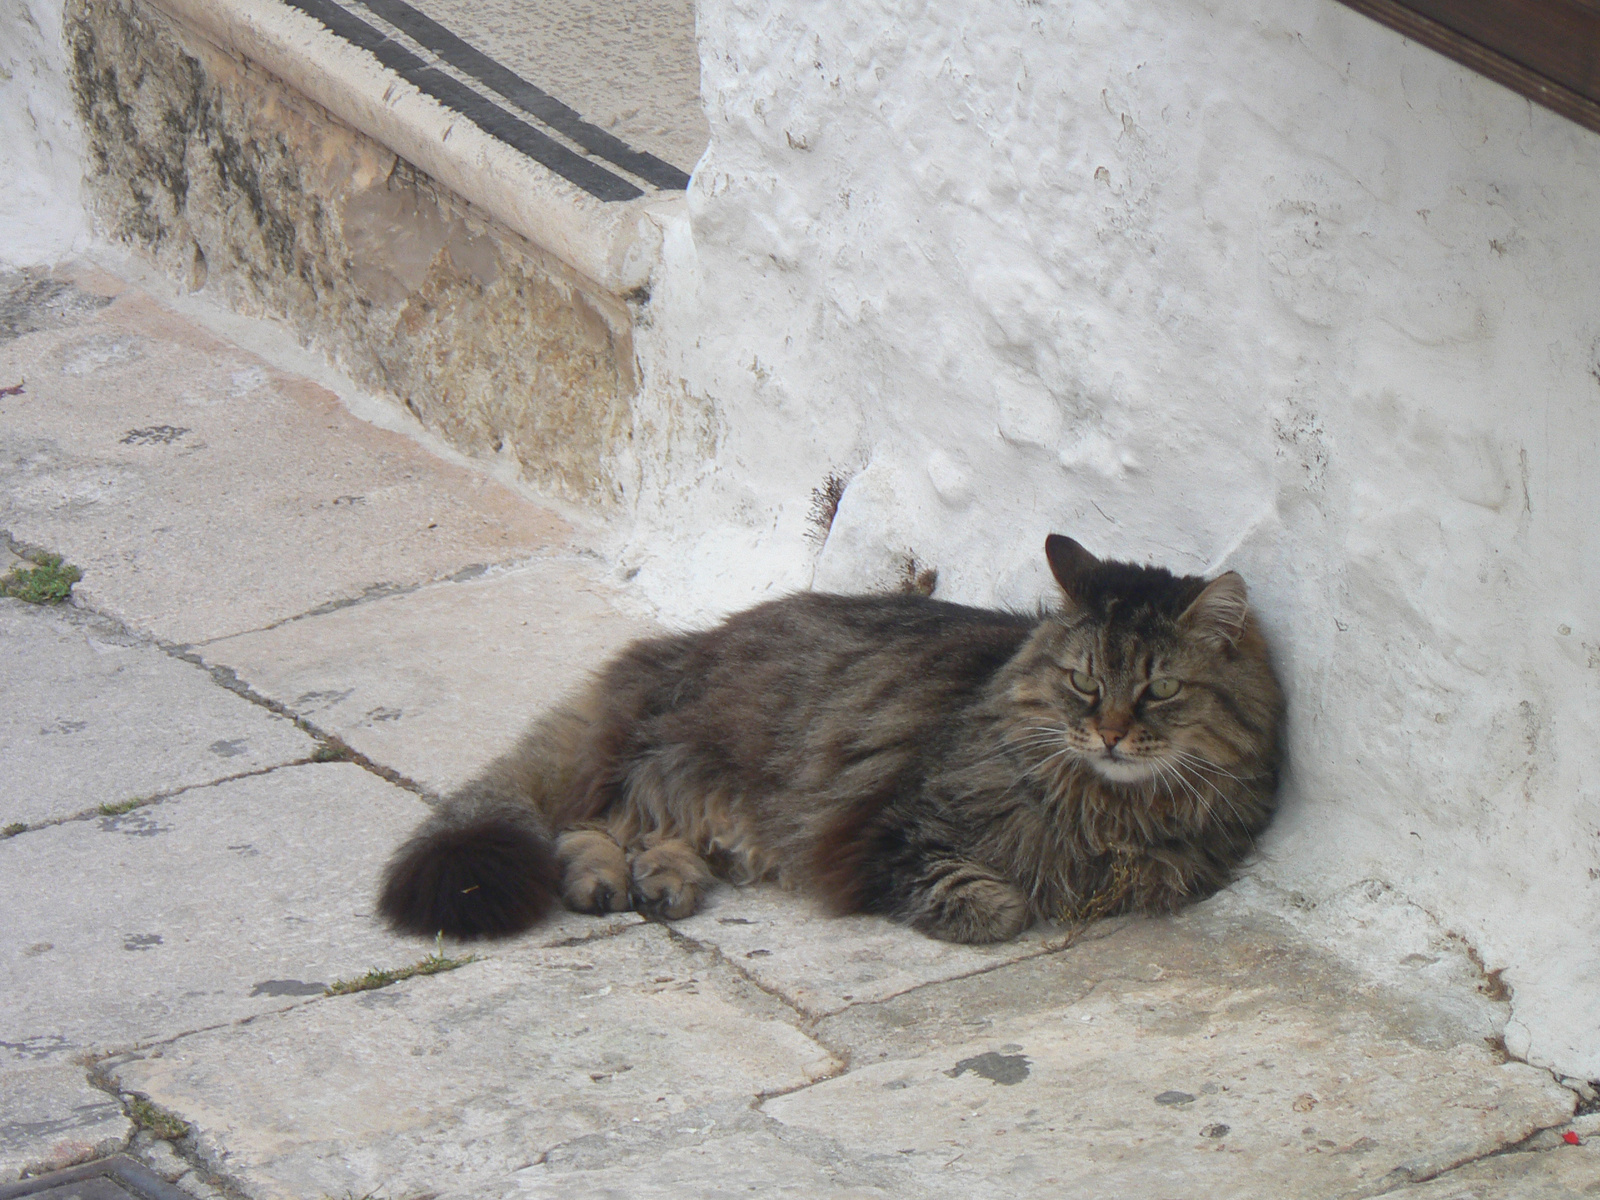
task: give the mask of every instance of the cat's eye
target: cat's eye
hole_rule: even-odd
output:
[[[1070,671],[1069,678],[1073,687],[1080,692],[1087,695],[1093,695],[1098,693],[1100,689],[1100,683],[1093,676],[1075,669]]]
[[[1172,678],[1158,678],[1150,681],[1147,690],[1152,698],[1158,700],[1170,699],[1178,693],[1181,687],[1180,681]]]

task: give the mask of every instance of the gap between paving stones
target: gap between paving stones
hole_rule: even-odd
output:
[[[259,693],[227,666],[209,664],[189,645],[153,639],[129,628],[123,621],[94,607],[73,603],[74,609],[106,622],[132,642],[156,648],[173,658],[203,670],[215,684],[251,703],[287,720],[323,745],[327,752],[256,771],[249,771],[142,798],[128,810],[204,787],[261,774],[285,767],[337,761],[348,761],[434,805],[441,799],[435,793],[396,770],[375,761],[285,705]],[[470,574],[458,572],[451,576],[410,586],[374,585],[391,589],[383,595],[402,594],[486,573],[486,569],[467,568]],[[93,809],[28,825],[27,829],[8,836],[105,814]],[[367,600],[366,596],[286,619],[292,621]],[[0,537],[10,546],[19,545],[6,530],[0,529]],[[268,629],[288,622],[277,622]]]
[[[724,964],[758,990],[777,1001],[795,1014],[795,1028],[821,1045],[843,1065],[839,1070],[789,1088],[760,1093],[752,1102],[752,1108],[758,1112],[765,1101],[799,1092],[848,1074],[854,1064],[854,1053],[818,1032],[817,1025],[851,1008],[871,1008],[924,989],[979,977],[1024,963],[1063,953],[1088,941],[1095,941],[1114,935],[1125,923],[1115,917],[1073,931],[1059,941],[1017,958],[1000,961],[955,974],[914,984],[895,992],[868,1000],[850,1002],[836,1008],[812,1014],[808,1013],[778,987],[762,980],[736,959],[729,956],[720,945],[698,939],[675,928],[671,922],[655,917],[646,917],[648,923],[661,925],[675,942],[691,949],[709,953],[715,961]],[[1100,986],[1103,980],[1095,984],[1090,993]]]
[[[113,1060],[140,1053],[144,1051],[173,1045],[187,1038],[222,1029],[247,1026],[261,1019],[282,1015],[326,1001],[340,999],[341,995],[331,995],[326,992],[296,999],[277,1008],[270,1008],[235,1019],[199,1026],[163,1037],[139,1041],[92,1054],[93,1062],[86,1064],[92,1076]],[[590,933],[549,943],[541,949],[570,948],[607,940],[639,927],[635,924],[600,924]],[[493,954],[477,954],[451,971],[458,970],[491,959]],[[373,991],[415,978],[428,978],[432,976],[420,973],[366,990]],[[90,1081],[102,1090],[115,1090],[115,1085],[93,1076]]]
[[[196,643],[176,643],[155,639],[129,628],[126,623],[108,612],[68,600],[76,610],[109,623],[119,634],[136,644],[152,646],[174,658],[205,671],[217,685],[246,700],[292,722],[303,731],[337,752],[330,758],[314,757],[280,765],[287,766],[323,761],[350,761],[431,802],[439,799],[416,782],[354,750],[337,737],[322,730],[290,708],[255,691],[230,668],[207,664],[194,649],[236,635],[232,634]],[[248,633],[263,632],[289,623],[390,596],[408,594],[433,586],[476,578],[498,569],[512,570],[542,556],[533,556],[503,564],[473,564],[446,576],[410,585],[370,584],[360,596],[331,601],[306,612],[271,623]],[[15,555],[38,552],[41,548],[15,538],[9,531],[0,527],[0,541]],[[94,815],[94,810],[78,813],[28,826],[36,829]],[[157,794],[142,800],[139,804],[164,799],[190,789],[186,788]],[[255,771],[190,786],[198,787],[265,772]]]
[[[1544,1127],[1517,1141],[1469,1158],[1436,1172],[1413,1175],[1402,1168],[1390,1173],[1404,1176],[1382,1186],[1360,1195],[1373,1197],[1393,1194],[1407,1187],[1437,1181],[1448,1181],[1451,1176],[1479,1164],[1520,1154],[1543,1155],[1555,1153],[1568,1147],[1560,1139],[1560,1132],[1577,1128],[1585,1139],[1600,1137],[1600,1119],[1591,1114],[1587,1117],[1575,1117],[1573,1121]]]
[[[310,756],[305,758],[241,772],[109,805],[105,805],[28,824],[3,837],[19,837],[24,834],[75,822],[99,819],[110,819],[196,791],[254,777],[266,775],[286,768],[318,764],[327,760]]]
[[[215,683],[252,703],[285,718],[327,747],[331,755],[314,761],[348,761],[418,796],[431,805],[437,805],[442,797],[428,786],[352,747],[341,737],[324,729],[288,705],[259,692],[227,665],[208,663],[200,652],[205,647],[240,637],[267,632],[294,623],[376,601],[420,593],[435,588],[483,578],[511,574],[536,563],[563,558],[596,557],[590,552],[555,551],[498,563],[473,564],[445,576],[410,585],[372,584],[359,596],[328,602],[305,612],[270,623],[263,627],[193,643],[152,642],[167,654],[207,671]]]
[[[410,584],[377,583],[368,585],[359,595],[328,601],[304,612],[272,621],[257,628],[224,634],[194,642],[162,644],[169,652],[203,648],[241,637],[273,631],[291,624],[372,602],[412,594],[442,585],[507,574],[540,563],[562,558],[600,558],[594,551],[576,550],[553,550],[496,562],[470,564],[450,574]]]
[[[185,646],[156,642],[158,647],[173,657],[205,670],[216,684],[248,701],[291,721],[299,728],[320,742],[328,751],[326,756],[316,755],[305,761],[314,763],[340,761],[350,762],[396,786],[412,793],[429,804],[436,804],[440,798],[422,785],[390,767],[378,763],[349,745],[336,735],[326,732],[287,706],[257,692],[229,666],[207,664],[202,657]]]
[[[516,570],[557,555],[546,554],[528,556],[503,562],[471,564],[450,574],[411,584],[376,583],[368,585],[359,595],[327,601],[307,611],[273,621],[254,629],[240,631],[181,645],[174,644],[172,649],[185,650],[201,648],[239,637],[272,631],[290,624],[371,602],[414,593],[448,583],[457,583]]]

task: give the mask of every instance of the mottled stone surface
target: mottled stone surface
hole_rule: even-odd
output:
[[[930,986],[876,1005],[853,1007],[818,1024],[817,1036],[852,1058],[849,1075],[766,1103],[762,1111],[786,1124],[837,1140],[859,1156],[895,1148],[933,1182],[960,1181],[968,1195],[1001,1197],[1039,1189],[1069,1197],[1196,1195],[1274,1199],[1366,1195],[1452,1168],[1569,1118],[1576,1098],[1542,1071],[1503,1059],[1468,1024],[1369,985],[1302,943],[1281,922],[1212,904],[1174,919],[1131,921],[1107,936],[989,973]]]
[[[204,662],[228,668],[256,692],[275,700],[374,760],[440,794],[465,781],[513,740],[530,718],[577,685],[626,642],[651,628],[622,608],[595,558],[569,554],[538,558],[509,569],[442,583],[209,644],[200,651]]]
[[[80,270],[66,280],[74,293],[116,297],[77,322],[0,342],[0,377],[26,378],[25,394],[0,400],[0,531],[59,553],[84,571],[77,599],[163,641],[197,643],[279,622],[317,609],[522,557],[566,541],[569,525],[479,472],[441,462],[410,439],[356,420],[327,389],[274,368],[104,275]]]
[[[309,758],[318,744],[288,720],[217,686],[205,669],[181,661],[129,635],[112,622],[67,606],[40,607],[0,598],[0,722],[0,828],[70,816],[101,805],[115,805]]]
[[[75,93],[92,155],[87,187],[99,220],[111,236],[150,252],[172,277],[216,293],[240,310],[282,317],[337,358],[362,384],[397,397],[426,423],[468,453],[513,455],[527,478],[556,494],[605,506],[619,496],[610,457],[627,434],[636,382],[629,306],[450,195],[396,156],[263,74],[183,29],[141,0],[72,1],[67,19]]]
[[[9,1182],[26,1172],[36,1174],[59,1169],[115,1152],[125,1145],[134,1128],[117,1098],[89,1084],[85,1065],[71,1062],[12,1062],[0,1066],[0,1183]]]
[[[969,1194],[958,1181],[944,1182],[919,1171],[909,1157],[887,1148],[862,1155],[835,1139],[781,1124],[748,1104],[721,1104],[684,1112],[669,1122],[623,1126],[568,1142],[546,1154],[544,1161],[518,1172],[500,1196],[505,1200],[679,1200],[690,1196],[707,1200],[747,1200],[751,1197],[842,1200],[964,1200]]]
[[[719,1101],[751,1102],[760,1094],[789,1090],[839,1070],[843,1064],[788,1022],[793,1013],[705,952],[687,948],[662,929],[648,926],[574,946],[543,949],[510,946],[455,972],[309,1005],[250,1025],[197,1034],[153,1057],[134,1057],[110,1066],[121,1086],[137,1090],[200,1124],[204,1154],[253,1196],[296,1198],[322,1194],[493,1195],[509,1186],[510,1177],[565,1141],[617,1127],[669,1124],[691,1110]]]
[[[1471,1164],[1436,1179],[1389,1193],[1398,1200],[1589,1200],[1600,1195],[1600,1140],[1592,1137],[1580,1146],[1561,1145],[1544,1151],[1502,1154]]]

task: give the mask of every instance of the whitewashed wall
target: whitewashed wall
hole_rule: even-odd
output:
[[[1257,876],[1324,906],[1373,879],[1469,942],[1514,991],[1513,1052],[1588,1078],[1600,1070],[1600,139],[1328,0],[700,0],[703,90],[714,133],[658,280],[642,353],[650,384],[636,434],[640,530],[626,554],[643,587],[686,620],[792,587],[886,584],[908,553],[940,571],[940,597],[1028,605],[1045,593],[1044,534],[1067,531],[1098,552],[1195,571],[1241,569],[1275,637],[1292,697],[1293,776]],[[854,478],[823,550],[807,539],[811,492],[831,470]]]
[[[62,0],[0,0],[0,266],[49,262],[88,246],[89,228],[80,194],[83,165],[82,140],[66,82],[62,24]]]

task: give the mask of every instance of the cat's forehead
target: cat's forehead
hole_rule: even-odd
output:
[[[1128,613],[1120,620],[1113,614],[1110,618],[1067,612],[1058,617],[1059,632],[1056,640],[1062,648],[1073,654],[1087,654],[1113,665],[1147,659],[1154,655],[1168,655],[1180,650],[1184,641],[1174,619],[1159,613]]]

